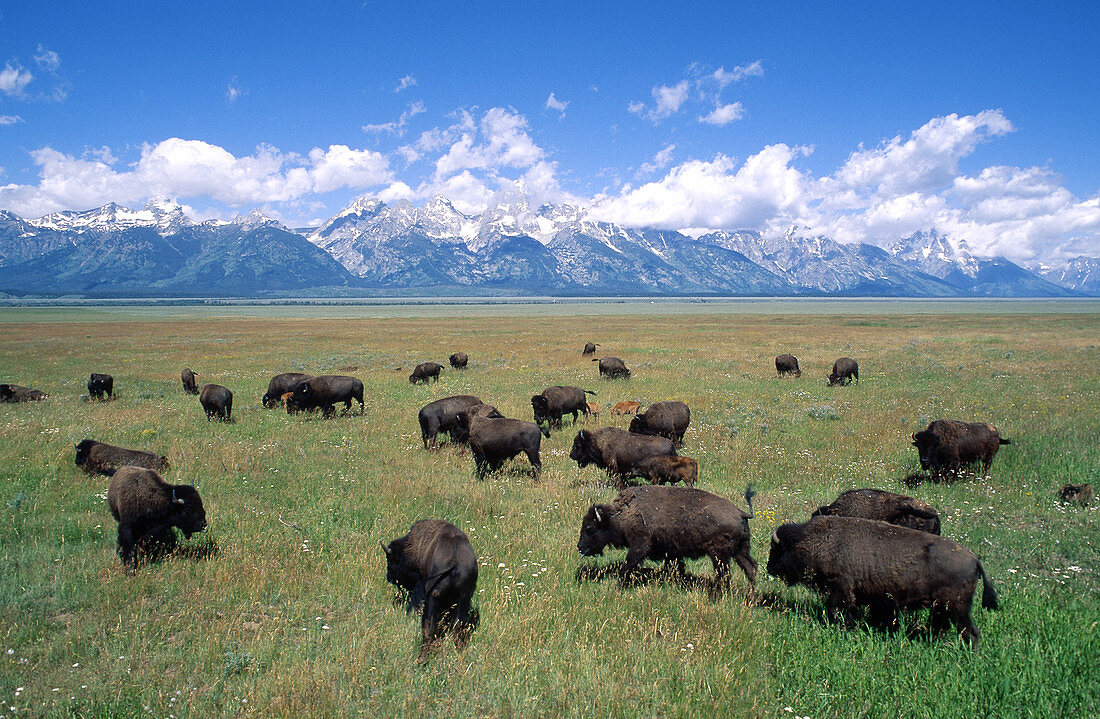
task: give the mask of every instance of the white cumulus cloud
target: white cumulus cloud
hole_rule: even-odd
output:
[[[548,110],[554,110],[558,112],[563,116],[568,105],[568,101],[562,101],[557,99],[554,92],[551,92],[545,103],[544,108]]]
[[[0,91],[9,96],[16,97],[23,97],[26,86],[31,83],[34,78],[33,74],[17,62],[13,66],[12,61],[8,61],[5,65],[4,69],[0,72]]]
[[[699,122],[715,125],[725,125],[740,119],[744,118],[744,109],[741,102],[736,102],[719,106],[707,115],[698,117]]]
[[[410,87],[418,85],[417,80],[411,74],[401,77],[393,91],[394,93],[398,93]]]

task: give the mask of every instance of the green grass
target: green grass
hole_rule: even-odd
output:
[[[554,316],[535,310],[524,316],[340,318],[323,316],[230,318],[186,315],[158,323],[94,310],[2,310],[1,378],[49,391],[46,402],[0,408],[0,716],[770,716],[1085,716],[1100,713],[1100,586],[1099,509],[1061,506],[1054,495],[1065,482],[1100,484],[1100,365],[1097,314],[941,315],[629,314]],[[434,454],[422,450],[415,411],[438,397],[472,392],[510,416],[530,418],[530,395],[553,383],[597,390],[597,401],[683,399],[694,414],[682,453],[700,461],[700,486],[741,504],[746,483],[756,484],[753,555],[761,565],[757,602],[748,601],[744,576],[734,568],[733,591],[714,601],[703,581],[681,585],[653,567],[652,580],[623,591],[616,582],[623,551],[583,560],[575,550],[580,519],[590,502],[610,500],[616,492],[594,468],[580,469],[567,458],[574,431],[570,424],[543,442],[543,482],[534,485],[525,459],[478,483],[469,454],[447,446]],[[973,609],[982,644],[977,653],[926,633],[927,614],[907,614],[904,630],[888,634],[831,620],[817,595],[766,576],[768,537],[776,523],[802,520],[842,490],[870,485],[918,496],[940,509],[946,535],[975,551],[998,586],[1002,610]],[[169,456],[168,480],[199,487],[211,526],[169,558],[127,575],[115,554],[115,524],[105,505],[106,479],[83,476],[73,464],[73,445],[86,437]],[[464,653],[444,644],[426,667],[416,667],[420,622],[394,603],[378,541],[401,536],[420,517],[443,517],[467,531],[482,563],[476,600],[482,620]],[[909,487],[901,479],[918,468],[909,435],[938,417],[991,421],[1015,442],[1001,449],[989,477]],[[330,372],[354,364],[366,388],[366,413],[327,420],[260,409],[268,377],[280,371]],[[211,425],[178,381],[183,366],[234,391],[234,423]],[[426,387],[407,384],[412,365],[467,350],[471,367]],[[579,348],[589,338],[633,368],[629,382],[602,382]],[[81,401],[90,371],[113,373],[118,399],[104,404]],[[860,384],[828,388],[824,376],[840,354],[860,360]],[[802,379],[776,379],[772,358],[785,350],[799,357]],[[694,576],[710,579],[710,562],[688,563]]]

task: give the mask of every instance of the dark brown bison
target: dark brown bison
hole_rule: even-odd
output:
[[[812,516],[846,516],[877,520],[937,535],[940,534],[940,519],[936,510],[922,501],[906,496],[878,489],[862,488],[847,491],[839,495],[835,501],[814,511]]]
[[[87,388],[91,399],[99,400],[103,400],[105,394],[107,399],[113,398],[113,378],[110,374],[96,373],[92,373],[87,383]]]
[[[653,435],[665,437],[674,441],[678,446],[682,444],[684,435],[690,423],[690,411],[687,405],[681,401],[661,401],[649,405],[645,411],[636,415],[630,422],[629,431],[636,434]]]
[[[464,410],[470,417],[495,418],[504,418],[504,415],[497,410],[494,406],[486,404],[476,404]],[[456,417],[450,431],[450,435],[452,442],[460,444],[468,444],[469,439],[468,432],[468,427],[461,422],[456,415]]]
[[[429,380],[438,381],[440,372],[443,366],[434,362],[425,362],[417,365],[412,373],[409,377],[409,382],[412,384],[422,383],[427,384]]]
[[[917,448],[922,469],[938,476],[959,473],[964,465],[979,464],[983,474],[987,473],[1001,445],[1011,444],[1011,440],[1000,437],[998,430],[991,424],[979,422],[966,422],[954,420],[935,420],[926,429],[912,435],[912,445]]]
[[[444,398],[432,402],[421,408],[418,414],[418,420],[421,430],[424,448],[427,449],[430,441],[433,447],[437,445],[437,436],[439,432],[448,432],[453,443],[459,441],[456,437],[457,416],[459,412],[483,404],[478,397],[469,395],[459,395]]]
[[[526,455],[533,468],[534,479],[538,482],[541,469],[540,448],[542,435],[549,437],[549,430],[532,422],[509,418],[475,417],[465,410],[458,413],[457,421],[461,435],[466,437],[472,453],[478,478],[483,479],[488,471],[496,472],[505,462],[522,452]]]
[[[767,571],[790,585],[802,583],[826,595],[836,607],[846,610],[869,607],[871,621],[886,628],[895,625],[898,611],[924,607],[931,608],[933,631],[942,632],[951,621],[972,649],[978,646],[979,633],[970,616],[973,595],[980,576],[984,586],[982,604],[989,609],[999,608],[995,590],[980,561],[969,551],[951,540],[924,532],[879,521],[851,517],[817,516],[805,523],[780,525],[773,533]]]
[[[199,391],[196,385],[196,375],[190,368],[184,368],[181,372],[181,381],[185,391],[190,394],[197,395]]]
[[[162,472],[169,470],[169,463],[166,457],[147,452],[127,449],[88,439],[84,439],[76,446],[75,464],[89,474],[113,475],[115,469],[124,465],[138,466]]]
[[[273,408],[279,405],[282,396],[289,392],[293,392],[301,383],[313,378],[309,374],[294,372],[278,374],[271,378],[267,391],[261,399],[262,407],[267,408]]]
[[[646,458],[657,455],[677,455],[673,441],[663,437],[636,434],[614,427],[601,427],[594,429],[583,429],[577,433],[569,456],[582,468],[591,464],[607,471],[610,476],[621,481],[630,476],[637,476],[636,465]]]
[[[107,498],[111,513],[118,522],[118,550],[124,564],[134,565],[136,550],[140,549],[152,553],[156,551],[170,551],[176,542],[173,527],[179,528],[188,539],[195,533],[205,531],[207,524],[201,497],[192,485],[169,485],[155,470],[127,465],[114,472],[107,491]]]
[[[613,357],[605,357],[603,358],[594,358],[591,360],[599,363],[598,368],[600,375],[610,379],[629,378],[631,373],[621,358]]]
[[[596,348],[600,346],[598,343],[587,342],[584,346],[582,352],[582,356],[589,356],[595,354]]]
[[[689,487],[694,487],[698,474],[698,463],[694,459],[680,456],[656,455],[642,460],[634,465],[635,476],[644,478],[653,484],[674,484],[681,481]]]
[[[46,398],[47,394],[39,390],[26,387],[15,384],[0,384],[0,402],[11,403],[17,403],[33,401],[40,401]]]
[[[449,356],[449,363],[452,368],[460,370],[464,370],[468,364],[468,355],[464,352],[456,352]]]
[[[626,563],[620,581],[625,585],[643,560],[678,560],[679,570],[683,573],[683,560],[709,556],[715,569],[716,588],[729,583],[729,562],[732,558],[743,570],[751,588],[755,583],[757,564],[751,557],[748,520],[753,517],[751,485],[744,495],[750,511],[746,513],[724,498],[692,487],[639,486],[623,490],[611,505],[592,505],[582,521],[578,549],[583,556],[600,555],[605,547],[627,548]]]
[[[341,414],[346,415],[351,409],[353,399],[360,403],[360,415],[365,411],[364,396],[364,387],[362,381],[353,377],[341,375],[321,375],[302,381],[294,388],[292,399],[298,409],[303,410],[321,409],[323,417],[328,418],[335,414],[335,404],[342,402],[346,405]]]
[[[572,413],[574,425],[579,413],[583,413],[586,405],[586,395],[595,395],[595,392],[571,386],[553,386],[545,389],[539,394],[531,397],[535,424],[546,424],[552,429],[560,429],[562,425],[563,414]]]
[[[229,422],[231,418],[232,402],[233,396],[231,390],[216,384],[207,384],[202,387],[199,396],[200,402],[209,420],[218,419],[225,422]]]
[[[471,608],[471,601],[476,588],[478,572],[478,559],[466,535],[451,523],[437,519],[424,519],[414,522],[408,534],[387,544],[380,542],[387,559],[387,580],[407,593],[406,611],[422,610],[422,642],[418,663],[425,663],[436,640],[446,629],[452,631],[458,649],[464,648],[470,633],[477,625],[477,615]]]
[[[1074,503],[1083,506],[1088,506],[1093,501],[1093,491],[1090,484],[1065,484],[1060,491],[1060,500],[1067,503]]]
[[[831,373],[828,377],[828,383],[830,386],[837,385],[845,385],[850,384],[853,379],[858,383],[859,377],[858,365],[855,359],[847,357],[842,357],[835,360]]]
[[[775,359],[775,365],[778,375],[781,377],[787,376],[800,377],[801,371],[799,367],[797,358],[790,354],[779,354]]]
[[[610,413],[615,416],[636,416],[641,407],[641,403],[636,401],[620,401],[615,404]]]

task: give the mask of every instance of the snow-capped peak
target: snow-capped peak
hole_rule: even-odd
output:
[[[239,224],[243,229],[250,230],[265,226],[269,226],[278,228],[285,229],[282,223],[265,215],[260,209],[255,209],[245,216],[239,216],[233,220],[233,224]]]
[[[39,228],[47,229],[82,232],[93,230],[106,231],[140,227],[155,227],[162,234],[169,234],[192,222],[183,211],[183,207],[170,200],[158,198],[149,201],[144,209],[135,211],[112,202],[101,207],[79,212],[73,211],[62,211],[48,214],[36,220],[32,220],[28,223]]]

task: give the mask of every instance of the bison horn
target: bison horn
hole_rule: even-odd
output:
[[[379,543],[384,552],[388,557],[390,553],[390,550],[386,545],[385,543],[380,540],[379,539]]]
[[[181,505],[185,503],[183,499],[176,496],[175,489],[172,489],[172,502],[176,504],[181,504]]]
[[[781,544],[778,535],[778,528],[775,528],[771,536],[771,540],[772,544],[776,545]]]
[[[598,523],[602,523],[602,519],[599,512],[598,508],[594,507],[593,510],[594,508],[595,517]]]

